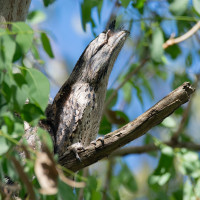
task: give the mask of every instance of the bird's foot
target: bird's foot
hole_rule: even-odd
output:
[[[75,154],[77,161],[78,159],[81,163],[81,159],[78,154],[78,150],[85,150],[84,146],[80,143],[76,143],[72,145],[68,148],[68,150],[73,152]]]
[[[90,143],[96,146],[94,147],[96,147],[98,141],[100,141],[103,147],[104,145],[104,138],[102,137],[100,137],[95,140]]]

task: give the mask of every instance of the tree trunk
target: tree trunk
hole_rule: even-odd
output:
[[[28,13],[29,8],[31,1],[32,0],[0,0],[0,26],[1,28],[5,28],[6,27],[5,22],[12,22],[21,21],[25,21]]]

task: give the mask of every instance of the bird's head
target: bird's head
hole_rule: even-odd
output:
[[[87,82],[91,84],[98,84],[103,80],[107,80],[113,67],[115,61],[125,41],[129,34],[129,32],[125,30],[115,30],[115,22],[112,22],[107,31],[102,32],[99,36],[94,39],[87,47],[79,59],[74,70],[76,75],[79,74],[79,78],[84,82]]]

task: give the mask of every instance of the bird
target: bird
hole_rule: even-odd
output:
[[[91,41],[82,54],[76,64],[71,74],[67,80],[62,86],[55,97],[52,104],[48,108],[46,113],[47,117],[47,121],[49,121],[51,125],[51,129],[53,133],[54,141],[55,153],[61,156],[66,152],[66,149],[74,152],[77,159],[80,159],[77,153],[77,149],[83,149],[96,139],[98,132],[103,111],[107,88],[108,80],[114,64],[117,57],[126,40],[129,35],[129,31],[125,30],[117,30],[115,27],[115,19],[104,32],[100,33],[93,41]]]

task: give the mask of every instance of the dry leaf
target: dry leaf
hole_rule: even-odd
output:
[[[45,147],[45,151],[41,152],[37,152],[37,158],[35,164],[35,173],[40,184],[41,188],[40,193],[50,195],[58,193],[57,192],[58,176],[58,172],[56,168],[56,165],[49,151]]]

